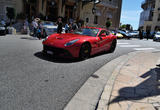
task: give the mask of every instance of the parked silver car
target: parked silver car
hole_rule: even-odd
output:
[[[160,41],[160,31],[156,32],[153,38],[153,41]]]
[[[132,31],[128,33],[130,34],[132,38],[138,38],[139,34],[139,31]]]
[[[48,21],[43,21],[42,24],[44,36],[47,36],[57,32],[57,26],[54,22]],[[63,27],[62,30],[63,28],[62,33],[65,33],[65,29]]]

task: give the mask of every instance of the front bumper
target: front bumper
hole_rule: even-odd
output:
[[[50,51],[54,53],[52,54],[56,57],[65,57],[70,58],[75,56],[71,56],[73,55],[66,49],[54,47],[53,46],[43,45],[43,52],[47,53],[47,51]]]
[[[160,37],[153,37],[153,41],[160,41]]]
[[[0,30],[0,35],[5,35],[6,34],[6,30]]]

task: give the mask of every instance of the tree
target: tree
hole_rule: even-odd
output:
[[[12,20],[13,19],[15,18],[15,9],[10,7],[5,8],[7,9],[7,13],[6,14],[7,16],[10,20],[10,25]]]
[[[108,18],[106,22],[106,28],[109,29],[109,28],[112,24],[112,23],[109,18]]]
[[[126,25],[125,24],[121,25],[120,29],[121,28],[122,29],[126,29]]]

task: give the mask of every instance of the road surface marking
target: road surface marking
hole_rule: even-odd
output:
[[[139,45],[120,45],[120,47],[142,47]]]
[[[128,43],[116,43],[119,45],[126,45],[130,43]]]
[[[141,50],[152,50],[156,48],[134,48],[134,50],[140,51]]]

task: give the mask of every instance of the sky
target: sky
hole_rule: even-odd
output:
[[[140,14],[142,12],[141,3],[145,0],[122,0],[122,8],[121,17],[121,21],[119,21],[123,24],[131,24],[133,27],[133,29],[138,29],[139,24]]]

